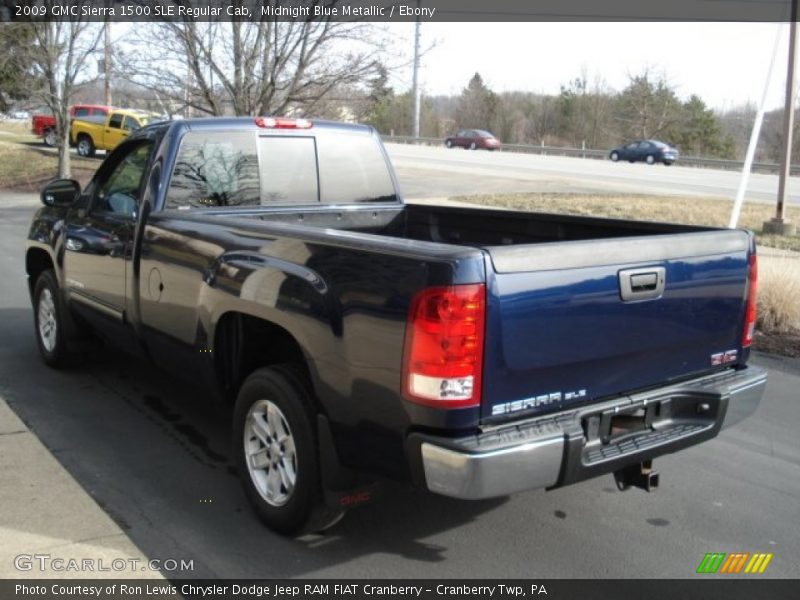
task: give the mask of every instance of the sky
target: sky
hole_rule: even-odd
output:
[[[421,81],[426,95],[459,94],[476,70],[494,92],[518,90],[557,94],[561,85],[587,71],[590,84],[598,75],[614,90],[624,89],[629,74],[636,74],[648,67],[657,73],[664,73],[683,99],[696,92],[711,107],[723,110],[749,101],[760,102],[778,31],[782,31],[767,103],[768,109],[782,106],[784,101],[788,48],[788,25],[769,23],[423,23],[421,27],[421,46],[428,49],[422,60]],[[388,24],[402,68],[398,69],[392,82],[397,91],[405,91],[412,82],[413,24]]]

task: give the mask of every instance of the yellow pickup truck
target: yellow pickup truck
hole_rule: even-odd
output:
[[[92,157],[97,149],[112,151],[129,134],[158,119],[158,115],[143,111],[127,109],[113,109],[106,115],[97,118],[75,119],[71,125],[71,139],[75,141],[79,156]]]

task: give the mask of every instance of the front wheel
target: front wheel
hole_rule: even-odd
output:
[[[77,152],[80,156],[85,157],[90,157],[94,156],[96,150],[92,140],[88,135],[83,134],[78,137],[77,144]]]
[[[452,148],[453,145],[452,140],[446,140],[445,144],[448,149]]]
[[[66,338],[66,326],[64,314],[64,308],[60,300],[58,283],[53,270],[45,270],[39,276],[34,287],[34,320],[37,344],[41,357],[48,366],[55,368],[65,367],[74,356],[69,350]]]
[[[258,369],[247,378],[240,390],[234,411],[233,446],[236,464],[247,496],[261,520],[271,529],[285,535],[319,531],[337,521],[341,514],[328,509],[323,502],[315,422],[315,412],[308,386],[294,368],[278,366]]]
[[[617,162],[619,159],[619,154],[616,152],[612,152],[610,156],[610,158],[613,162]]]

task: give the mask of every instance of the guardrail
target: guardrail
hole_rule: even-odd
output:
[[[607,159],[611,150],[586,149],[537,145],[515,144],[503,144],[501,151],[543,155],[564,156],[594,159]],[[690,166],[704,168],[713,168],[725,170],[743,170],[743,161],[687,156],[680,156],[678,163],[683,166]],[[386,142],[420,145],[437,146],[443,145],[443,138],[401,136],[389,136],[385,135],[381,138]],[[752,172],[769,173],[777,173],[780,168],[780,164],[759,162],[752,165]],[[800,165],[791,165],[791,175],[800,175]]]

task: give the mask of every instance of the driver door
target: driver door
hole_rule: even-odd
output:
[[[130,243],[135,225],[143,179],[152,147],[150,141],[122,146],[108,158],[88,189],[88,208],[79,210],[68,222],[65,239],[64,272],[69,298],[120,321],[124,320],[128,257],[130,253]]]
[[[123,122],[124,116],[119,113],[113,113],[110,118],[104,130],[103,145],[103,149],[109,150],[113,149],[122,142],[128,133],[123,128]]]

